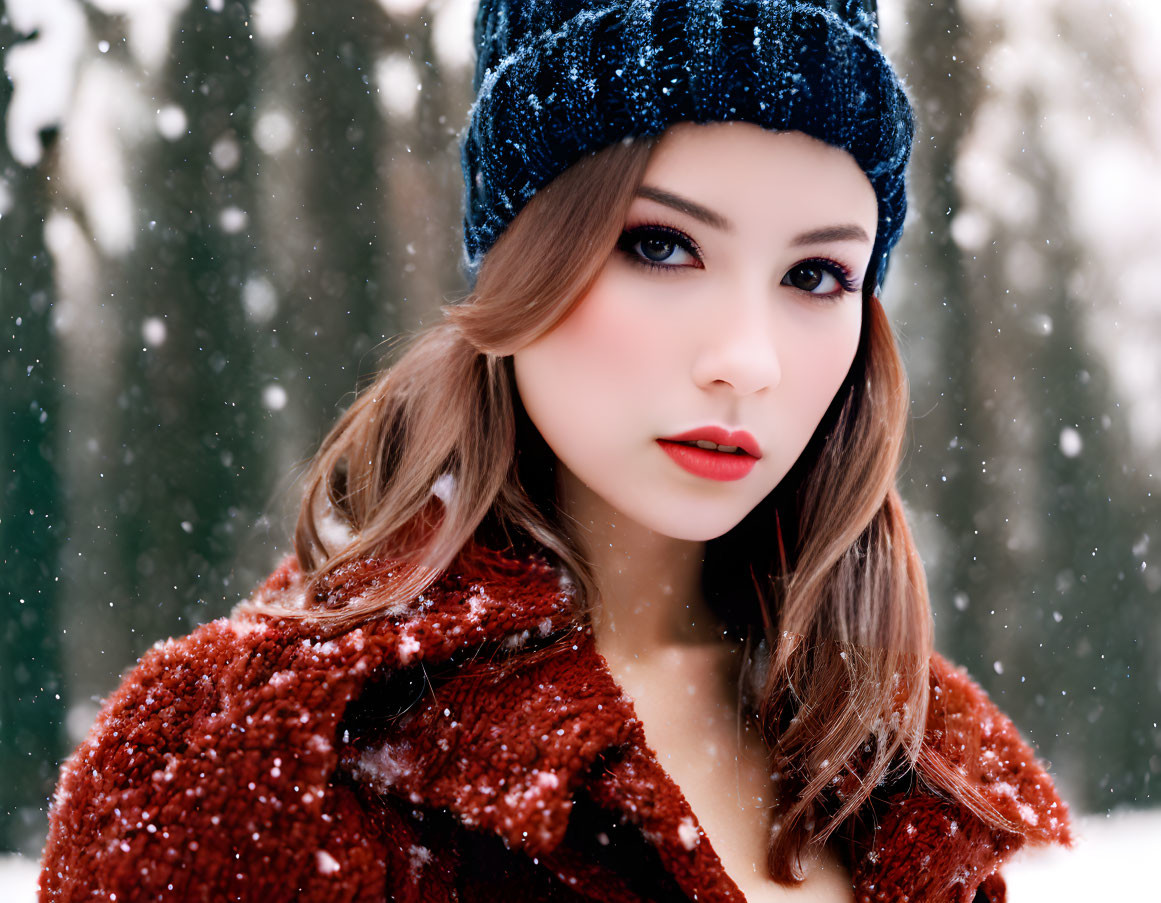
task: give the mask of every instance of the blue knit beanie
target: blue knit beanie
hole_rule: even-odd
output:
[[[900,236],[906,208],[905,173],[914,131],[912,110],[900,80],[878,45],[874,0],[506,0],[481,0],[474,27],[477,58],[474,82],[475,98],[462,139],[461,156],[466,188],[464,270],[473,284],[484,255],[533,195],[580,158],[626,137],[657,135],[677,122],[747,121],[772,130],[797,130],[849,152],[866,174],[877,195],[879,221],[869,275],[881,284],[890,252]]]

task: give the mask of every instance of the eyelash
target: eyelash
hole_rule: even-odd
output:
[[[633,247],[641,241],[649,237],[662,236],[687,252],[701,263],[701,250],[688,235],[672,227],[658,223],[640,225],[624,230],[616,245],[632,262],[654,271],[672,272],[693,267],[673,266],[648,260],[633,251]],[[841,287],[841,292],[819,295],[809,292],[804,292],[818,299],[827,299],[858,290],[853,277],[847,267],[829,258],[809,258],[798,262],[791,268],[812,265],[818,266],[834,277]]]

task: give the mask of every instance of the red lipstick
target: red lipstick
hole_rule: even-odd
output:
[[[688,472],[700,477],[722,481],[731,481],[743,478],[752,470],[761,455],[759,444],[751,434],[745,431],[730,431],[718,426],[708,426],[693,429],[684,433],[656,440],[665,452],[680,466]],[[719,448],[704,448],[697,445],[699,441],[705,443],[712,443]]]

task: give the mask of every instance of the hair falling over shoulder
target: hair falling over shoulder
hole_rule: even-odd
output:
[[[581,603],[595,598],[593,575],[565,530],[556,506],[552,454],[522,411],[512,374],[510,354],[560,321],[589,289],[615,244],[655,142],[643,139],[617,143],[583,159],[535,195],[486,256],[471,295],[446,309],[443,321],[416,336],[400,359],[366,388],[330,432],[307,472],[294,549],[310,581],[305,607],[268,614],[314,620],[329,630],[344,630],[406,603],[431,585],[468,544],[483,537],[546,549],[574,579]],[[894,485],[910,406],[906,378],[885,312],[870,291],[865,291],[861,345],[850,374],[803,456],[772,496],[730,533],[709,544],[705,569],[706,596],[742,631],[759,630],[763,642],[751,647],[750,674],[759,676],[746,703],[765,736],[780,791],[768,858],[774,880],[790,885],[802,879],[801,853],[843,828],[888,776],[910,770],[990,823],[1016,832],[953,767],[923,747],[933,625],[924,574]],[[330,611],[324,606],[326,583],[352,561],[375,556],[400,563],[380,596]],[[347,530],[340,543],[327,523],[336,516]]]
[[[589,573],[556,517],[552,454],[522,412],[511,369],[511,353],[561,320],[595,280],[615,240],[646,166],[651,142],[620,142],[581,160],[536,195],[489,252],[479,272],[474,290],[465,300],[445,308],[443,321],[415,336],[397,362],[365,389],[329,433],[308,469],[295,536],[295,552],[310,581],[305,608],[270,613],[321,621],[336,629],[351,627],[421,594],[472,540],[484,535],[546,549],[579,581],[582,598],[593,591]],[[369,556],[401,562],[380,595],[333,611],[320,606],[325,582],[347,564]],[[340,519],[342,540],[334,541],[333,518]]]

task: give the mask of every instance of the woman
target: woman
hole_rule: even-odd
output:
[[[147,653],[61,773],[42,878],[43,898],[508,900],[1003,900],[999,863],[1024,842],[1068,842],[1067,812],[1029,748],[976,686],[932,652],[925,582],[893,484],[907,412],[906,382],[876,290],[904,218],[903,179],[912,133],[909,106],[861,3],[625,2],[483,2],[477,20],[477,96],[464,140],[466,263],[474,290],[359,398],[327,438],[309,473],[293,557],[236,614]]]

